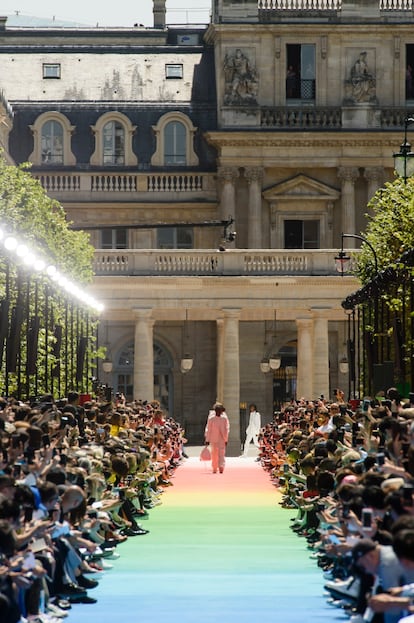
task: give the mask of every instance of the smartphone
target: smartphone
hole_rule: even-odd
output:
[[[348,505],[344,505],[342,509],[342,514],[343,518],[348,518],[350,514],[350,509]]]
[[[13,478],[18,479],[20,478],[22,469],[22,465],[18,463],[17,463],[13,465]]]
[[[28,570],[33,569],[36,565],[36,560],[33,551],[30,550],[24,554],[24,559],[22,565],[22,569],[24,570]]]
[[[18,434],[12,434],[11,439],[12,444],[12,448],[16,449],[19,448],[20,442],[20,435]]]
[[[42,443],[44,447],[49,447],[50,445],[50,438],[49,434],[46,434],[42,435]]]
[[[367,412],[369,407],[371,403],[370,399],[365,398],[363,401],[363,411],[366,412]]]
[[[378,454],[377,452],[376,462],[378,466],[383,466],[385,462],[385,455],[383,452],[379,452]]]
[[[67,455],[63,453],[63,455],[61,452],[60,457],[60,463],[63,467],[67,465]]]
[[[414,393],[412,392],[410,392],[409,395],[409,400],[410,404],[414,406]]]
[[[289,466],[288,464],[284,464],[283,467],[284,474],[285,472],[286,474],[289,470]]]
[[[414,487],[411,485],[404,485],[402,490],[403,496],[403,502],[404,506],[412,506],[413,504],[413,499]]]
[[[34,509],[30,507],[26,507],[24,510],[24,521],[25,523],[29,523],[32,521],[33,515],[33,511]]]
[[[60,419],[60,424],[59,429],[62,430],[67,426],[69,425],[69,417],[67,416],[62,415]]]
[[[366,530],[370,530],[372,525],[372,515],[373,513],[371,508],[364,508],[362,511],[362,528]]]

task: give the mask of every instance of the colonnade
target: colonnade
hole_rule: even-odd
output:
[[[297,397],[306,397],[329,396],[329,337],[328,333],[329,311],[322,308],[312,310],[295,319],[297,335]],[[216,321],[217,335],[217,362],[216,393],[217,399],[225,404],[234,438],[230,440],[230,447],[233,443],[235,450],[240,448],[240,442],[238,438],[239,424],[240,388],[240,335],[239,326],[242,308],[222,308]],[[151,308],[134,309],[135,324],[134,396],[144,396],[153,399],[153,343],[154,321]]]

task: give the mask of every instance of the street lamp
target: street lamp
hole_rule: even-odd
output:
[[[341,236],[341,250],[335,258],[335,262],[337,270],[342,275],[347,272],[351,258],[344,250],[344,238],[351,238],[360,240],[364,242],[371,250],[373,254],[374,260],[375,270],[375,274],[378,274],[378,265],[377,256],[374,248],[368,240],[364,237],[356,234],[342,233]]]
[[[264,358],[260,361],[260,371],[266,374],[271,371],[275,371],[279,369],[281,365],[281,357],[275,350],[276,338],[276,308],[274,311],[274,318],[273,333],[271,349],[274,351],[268,355],[266,354]],[[265,344],[266,342],[266,325],[265,327]]]
[[[400,151],[393,154],[394,162],[394,167],[397,174],[404,179],[406,185],[407,177],[414,175],[414,152],[411,151],[411,145],[407,139],[407,132],[408,126],[414,123],[414,117],[407,116],[404,121],[404,140],[400,147]]]
[[[180,370],[182,374],[186,374],[191,371],[194,361],[193,357],[189,353],[188,347],[189,347],[188,321],[188,310],[186,309],[185,325],[183,335],[183,345],[182,349],[183,353],[183,356],[180,362]]]

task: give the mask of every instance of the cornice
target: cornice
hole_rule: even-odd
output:
[[[230,147],[276,147],[280,148],[285,147],[316,147],[324,149],[331,147],[335,148],[340,147],[360,148],[367,147],[380,147],[395,148],[396,140],[387,134],[387,137],[367,138],[356,138],[345,137],[343,134],[336,137],[325,138],[319,134],[314,138],[310,137],[304,138],[302,134],[294,138],[283,138],[276,136],[272,137],[260,135],[259,133],[246,132],[244,136],[210,132],[205,135],[208,141],[215,146]],[[399,137],[401,132],[396,132]]]

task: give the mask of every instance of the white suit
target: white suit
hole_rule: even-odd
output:
[[[255,446],[259,449],[258,437],[261,427],[261,417],[260,413],[255,410],[250,412],[249,418],[249,422],[246,431],[246,439],[245,439],[243,455],[247,456],[250,443],[253,441]]]

